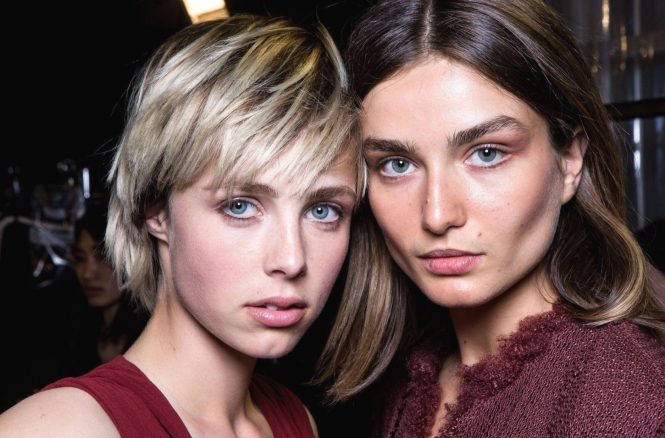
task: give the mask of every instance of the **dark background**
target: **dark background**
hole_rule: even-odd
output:
[[[5,37],[5,47],[9,54],[4,63],[7,74],[5,93],[12,95],[5,109],[10,114],[5,126],[12,131],[6,133],[0,156],[0,168],[6,181],[7,166],[13,165],[20,170],[27,195],[33,183],[59,179],[55,164],[64,159],[72,159],[79,167],[89,166],[95,171],[93,176],[99,181],[107,169],[111,150],[123,125],[127,91],[131,78],[147,57],[164,39],[191,22],[180,0],[114,0],[98,2],[50,2],[34,11],[14,11],[14,15],[27,18],[17,25],[20,30]],[[365,2],[321,0],[317,1],[285,1],[234,0],[226,2],[230,14],[243,12],[289,16],[299,22],[310,22],[317,19],[324,23],[342,46],[353,20],[361,11]],[[35,43],[26,44],[27,38]]]
[[[78,169],[89,167],[94,191],[102,191],[113,148],[124,123],[127,92],[132,77],[153,50],[167,37],[191,22],[180,0],[122,0],[77,2],[46,2],[37,6],[23,6],[15,2],[4,6],[5,16],[17,22],[4,30],[4,84],[2,96],[6,116],[0,158],[0,216],[29,214],[32,189],[39,184],[61,184]],[[38,388],[72,370],[57,357],[65,337],[77,328],[76,322],[83,304],[71,272],[64,272],[57,285],[37,289],[30,279],[29,255],[21,242],[25,242],[27,229],[10,227],[5,232],[0,260],[0,344],[4,365],[0,388],[0,412],[26,394],[26,388]],[[261,363],[258,368],[293,387],[311,409],[317,420],[322,437],[368,436],[372,391],[343,405],[328,407],[321,404],[321,389],[303,384],[303,378],[311,375],[317,354],[323,343],[339,298],[337,287],[322,316],[292,354],[281,360]],[[290,17],[299,22],[321,21],[329,30],[342,50],[353,24],[373,0],[328,0],[229,0],[226,4],[230,14],[245,12]],[[657,94],[648,107],[636,102],[618,103],[617,119],[627,120],[642,117],[652,120],[665,114],[663,95]],[[552,2],[565,11],[565,6],[578,7],[574,1],[558,0]],[[580,11],[572,10],[570,17],[586,17]],[[69,159],[67,171],[57,164]],[[655,146],[662,151],[662,138]],[[653,250],[663,251],[662,244]]]
[[[180,0],[114,0],[106,2],[50,2],[32,10],[15,6],[7,8],[8,15],[21,18],[17,31],[5,32],[5,113],[9,115],[0,156],[0,218],[12,215],[31,216],[31,194],[36,185],[60,185],[84,167],[90,168],[93,192],[103,192],[113,149],[124,124],[127,94],[133,76],[154,49],[169,36],[191,22]],[[64,270],[54,283],[46,287],[37,287],[30,274],[31,256],[26,247],[28,229],[24,226],[11,225],[5,229],[0,260],[0,350],[4,363],[0,386],[0,412],[32,392],[63,376],[84,372],[63,353],[71,349],[70,340],[80,329],[85,305],[72,272]],[[316,358],[323,344],[336,307],[339,293],[337,288],[322,316],[292,354],[281,360],[260,363],[258,368],[293,388],[307,404],[317,421],[321,437],[368,436],[369,406],[366,395],[343,405],[328,407],[321,403],[322,389],[303,383],[313,372]],[[342,48],[353,23],[367,4],[361,1],[279,1],[233,0],[226,3],[230,14],[243,12],[277,16],[288,16],[300,23],[322,22]]]

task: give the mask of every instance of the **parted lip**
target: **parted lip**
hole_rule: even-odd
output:
[[[437,249],[422,254],[417,257],[425,259],[434,258],[461,257],[466,256],[473,256],[480,255],[479,253],[475,253],[456,249]]]
[[[248,307],[274,307],[278,309],[297,308],[303,308],[307,307],[306,302],[298,297],[293,297],[273,296],[275,297],[270,297],[256,301],[247,304]]]

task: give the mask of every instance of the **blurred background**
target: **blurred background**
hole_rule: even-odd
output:
[[[5,109],[7,134],[0,151],[0,326],[4,361],[9,367],[0,381],[0,411],[59,377],[84,371],[71,362],[78,337],[86,328],[86,303],[68,253],[75,237],[74,225],[90,206],[105,203],[105,177],[115,144],[123,125],[128,88],[135,72],[162,40],[190,23],[243,12],[289,16],[298,22],[322,21],[343,50],[353,24],[372,1],[328,0],[206,0],[201,2],[174,0],[117,0],[105,2],[49,2],[38,7],[17,1],[4,8],[7,15],[18,19],[17,30],[4,30]],[[657,266],[663,270],[665,206],[665,0],[549,0],[569,22],[593,70],[604,99],[619,130],[626,161],[625,170],[630,225]],[[321,436],[367,436],[369,393],[344,405],[331,408],[321,405],[321,390],[302,383],[310,376],[336,306],[336,293],[323,315],[296,350],[285,359],[259,365],[261,370],[293,385],[318,419]]]

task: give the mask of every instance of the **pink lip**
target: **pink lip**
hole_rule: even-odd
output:
[[[245,305],[248,312],[255,320],[268,327],[277,328],[288,327],[296,324],[302,319],[305,313],[306,303],[298,298],[282,297],[272,297]]]
[[[482,255],[454,249],[448,249],[444,250],[434,250],[419,256],[427,270],[436,275],[463,275],[468,273],[480,262]]]

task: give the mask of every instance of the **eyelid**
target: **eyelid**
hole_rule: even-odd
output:
[[[329,200],[320,200],[311,203],[305,210],[307,212],[318,206],[325,206],[330,208],[334,210],[340,217],[344,216],[346,211],[346,207],[337,202]]]
[[[509,153],[500,145],[492,143],[482,143],[484,144],[477,145],[471,148],[470,152],[466,158],[465,158],[464,162],[467,163],[474,157],[474,155],[480,151],[487,149],[495,151],[502,156],[499,159],[493,162],[484,164],[470,164],[471,166],[483,168],[492,168],[497,166],[504,162],[508,157]]]
[[[320,202],[315,202],[305,209],[304,217],[314,222],[319,227],[321,227],[326,230],[334,230],[338,228],[342,221],[346,216],[346,212],[344,207],[334,202],[328,201],[318,201]],[[308,217],[313,209],[318,206],[325,206],[331,209],[337,216],[337,217],[331,220],[326,221]]]
[[[402,155],[393,155],[380,158],[372,167],[376,170],[378,170],[381,176],[391,179],[396,179],[412,174],[412,170],[407,173],[396,175],[391,175],[386,173],[383,169],[387,163],[391,161],[398,160],[403,160],[407,162],[415,168],[417,167],[414,161]]]
[[[218,209],[224,216],[228,220],[239,222],[245,222],[255,220],[257,216],[260,216],[261,212],[260,204],[256,200],[241,196],[235,196],[227,199],[223,201],[219,204]],[[256,209],[256,213],[249,217],[239,217],[231,214],[226,210],[234,202],[243,202],[249,204]]]

